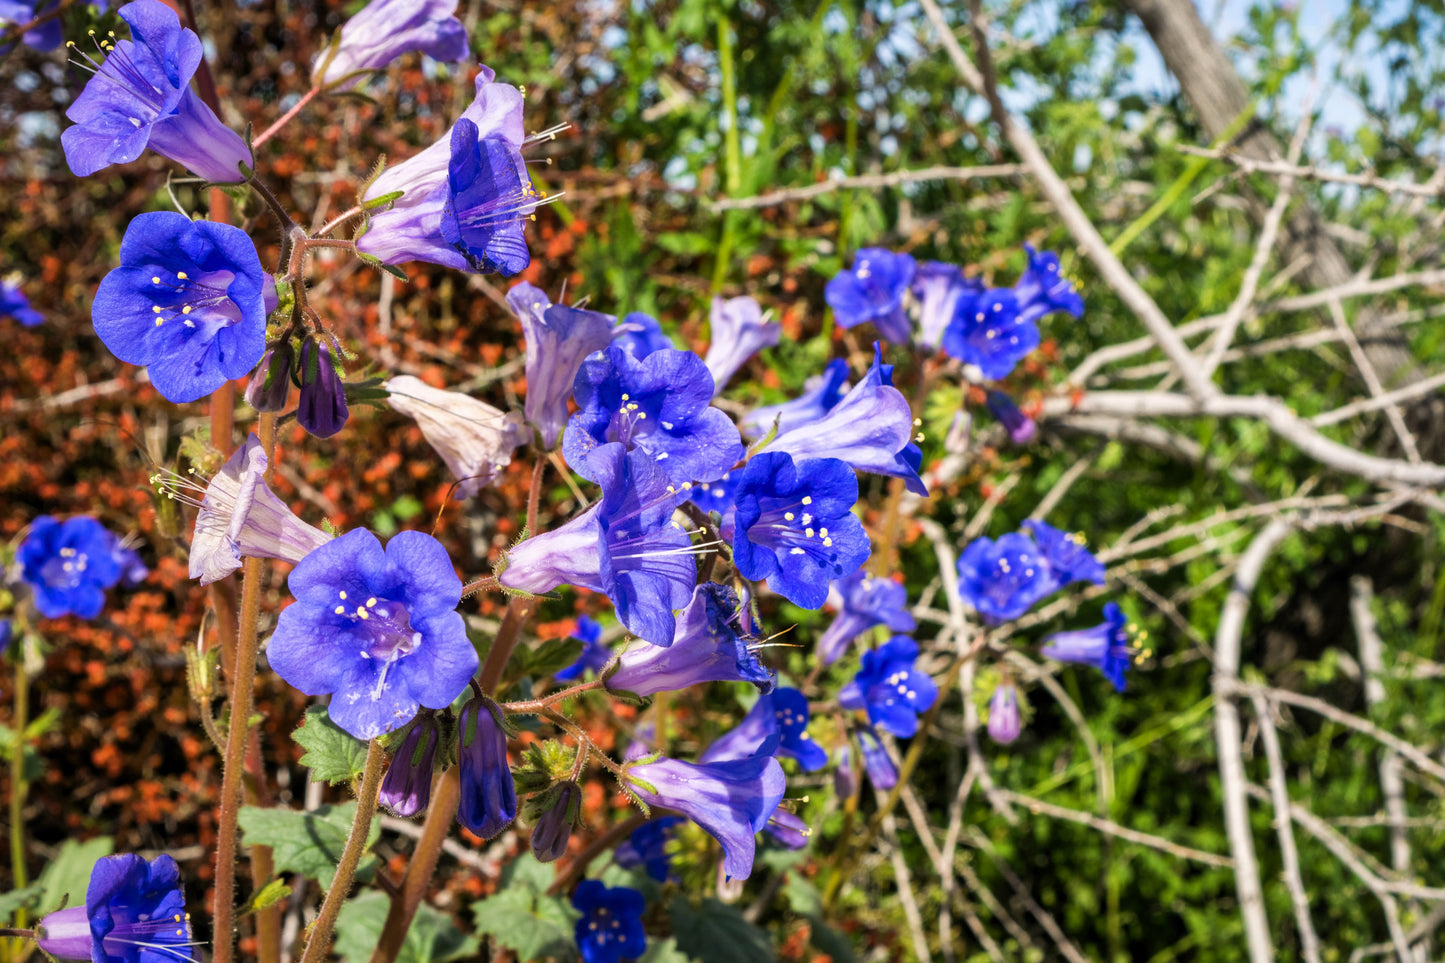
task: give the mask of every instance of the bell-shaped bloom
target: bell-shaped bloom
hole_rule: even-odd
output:
[[[612,331],[612,343],[635,360],[640,360],[659,350],[670,350],[676,348],[671,339],[664,333],[658,320],[651,316],[641,312],[631,312],[615,324]]]
[[[121,575],[121,567],[114,553],[116,537],[90,516],[76,516],[61,522],[50,516],[40,516],[33,521],[15,556],[21,567],[21,579],[31,588],[36,609],[48,619],[73,614],[86,619],[97,617],[104,606],[106,589],[116,584]]]
[[[755,834],[761,831],[785,794],[786,780],[780,764],[769,752],[751,757],[705,764],[694,764],[668,758],[631,766],[627,771],[630,787],[646,804],[679,812],[708,832],[723,846],[725,874],[734,879],[746,879],[751,873],[756,844]]]
[[[403,54],[419,51],[436,60],[452,62],[466,60],[470,52],[465,26],[454,16],[458,0],[372,0],[342,26],[338,41],[321,52],[313,59],[312,82],[315,86],[338,85],[341,90],[351,88],[363,72],[383,69]]]
[[[132,39],[101,43],[107,55],[102,62],[90,61],[95,73],[65,114],[76,124],[62,133],[61,140],[69,167],[78,176],[88,176],[112,164],[134,161],[148,146],[210,181],[241,182],[240,162],[252,167],[253,158],[243,139],[225,126],[188,86],[202,58],[202,43],[195,33],[181,26],[177,12],[157,0],[137,0],[120,8],[119,15],[130,26]]]
[[[760,350],[777,344],[781,336],[781,324],[764,320],[761,309],[755,299],[745,296],[725,300],[718,296],[713,299],[710,316],[710,344],[704,360],[714,379],[716,393],[720,393],[733,374]]]
[[[594,620],[584,615],[578,618],[577,626],[571,637],[576,638],[584,643],[584,649],[575,663],[555,673],[554,679],[558,681],[569,681],[580,677],[585,671],[600,672],[612,658],[611,649],[601,641],[602,626]]]
[[[904,300],[914,279],[916,263],[912,256],[879,248],[862,248],[856,252],[852,269],[841,272],[826,284],[825,300],[834,311],[839,327],[849,328],[872,320],[883,339],[893,344],[906,344],[910,339],[911,328],[905,307]]]
[[[528,421],[538,429],[543,447],[553,448],[568,418],[568,402],[572,397],[575,378],[585,358],[608,345],[612,337],[612,317],[603,313],[553,304],[542,291],[529,283],[522,282],[509,289],[506,299],[522,325],[525,342],[525,368],[527,388],[524,411]]]
[[[1005,428],[1013,444],[1022,445],[1032,442],[1037,435],[1037,426],[1033,419],[1024,414],[1007,394],[994,390],[988,392],[986,404],[989,411]]]
[[[363,203],[377,208],[369,214],[367,231],[357,240],[358,253],[386,264],[423,261],[461,270],[474,270],[486,252],[486,243],[479,252],[470,247],[477,234],[468,241],[458,235],[461,250],[443,236],[443,220],[449,206],[454,230],[484,215],[477,206],[483,207],[494,234],[506,224],[524,219],[536,207],[529,180],[525,180],[526,195],[502,198],[500,185],[488,186],[484,179],[482,152],[504,151],[512,164],[521,162],[512,156],[524,145],[521,92],[514,86],[494,82],[495,73],[483,66],[476,80],[476,97],[459,119],[476,128],[457,135],[454,127],[441,139],[408,160],[387,169],[364,191]],[[498,162],[498,174],[509,179],[518,176],[517,169]],[[516,251],[510,248],[508,257],[497,263],[515,263]],[[458,196],[453,185],[453,168],[463,192]]]
[[[323,545],[304,558],[290,574],[288,584],[297,601],[281,611],[267,653],[272,668],[291,685],[309,696],[331,693],[330,716],[337,726],[366,741],[407,724],[421,708],[444,709],[461,693],[478,667],[478,658],[458,611],[462,586],[444,547],[428,534],[412,531],[397,533],[384,548],[371,532],[359,528]]]
[[[834,359],[828,363],[822,374],[813,376],[804,382],[804,394],[791,401],[753,409],[740,422],[741,431],[751,437],[763,437],[773,430],[775,424],[780,435],[819,420],[836,406],[849,389],[848,381],[849,369],[845,359]]]
[[[918,340],[921,346],[935,350],[941,347],[944,332],[955,315],[961,302],[968,302],[976,298],[985,289],[981,281],[965,278],[960,267],[942,262],[930,261],[919,264],[912,283],[912,294],[919,307],[918,317],[919,331]]]
[[[0,317],[12,317],[22,325],[28,327],[33,327],[43,323],[45,317],[33,308],[19,285],[0,280]]]
[[[1084,537],[1078,533],[1066,533],[1041,520],[1031,519],[1024,522],[1022,527],[1033,535],[1041,556],[1047,564],[1054,579],[1059,587],[1078,581],[1085,581],[1094,584],[1103,584],[1105,580],[1105,568],[1087,548]]]
[[[416,420],[427,440],[438,453],[459,483],[453,491],[458,501],[468,498],[493,481],[510,462],[513,451],[527,440],[521,415],[505,412],[463,393],[435,388],[410,375],[401,375],[384,383],[390,406],[395,410]]]
[[[556,791],[550,806],[535,824],[531,838],[532,853],[539,862],[545,863],[554,861],[566,853],[572,830],[580,818],[582,795],[581,787],[575,782],[569,781],[561,785]]]
[[[987,731],[992,741],[1005,745],[1014,742],[1022,732],[1023,721],[1017,688],[1012,681],[1003,681],[995,688],[988,705]]]
[[[248,375],[264,354],[268,294],[274,288],[247,233],[235,227],[213,221],[195,221],[175,212],[146,212],[131,220],[120,247],[120,266],[107,274],[98,288],[91,311],[95,331],[109,350],[123,362],[147,366],[151,382],[167,400],[177,403],[192,402],[216,390],[229,380]]]
[[[675,635],[668,647],[650,644],[634,645],[621,655],[618,668],[606,681],[606,687],[646,696],[661,692],[676,691],[698,683],[712,681],[744,681],[752,683],[765,693],[774,686],[773,673],[758,661],[752,649],[755,640],[741,633],[738,627],[739,600],[733,589],[718,583],[706,582],[696,587],[689,602],[677,618]]]
[[[913,632],[917,623],[907,608],[907,589],[900,583],[888,578],[873,577],[860,570],[835,584],[840,611],[819,640],[817,648],[825,666],[839,659],[858,635],[878,625],[885,625],[895,633]]]
[[[787,452],[797,459],[809,457],[832,457],[846,462],[856,470],[904,478],[910,491],[926,497],[928,492],[918,474],[922,453],[913,442],[914,424],[910,404],[892,384],[893,366],[882,364],[881,345],[875,344],[875,360],[869,371],[849,393],[821,418],[780,435],[765,447],[764,451]]]
[[[1063,311],[1077,318],[1082,315],[1084,306],[1082,298],[1069,281],[1061,276],[1058,256],[1052,251],[1037,251],[1026,243],[1025,248],[1029,266],[1013,288],[1019,307],[1020,318],[1032,323],[1052,312]]]
[[[797,463],[786,452],[765,452],[754,457],[743,470],[735,496],[733,555],[739,574],[752,581],[767,579],[770,588],[805,609],[818,609],[826,602],[830,582],[855,573],[872,552],[868,536],[851,510],[858,497],[857,476],[845,462],[834,458],[800,459]]]
[[[517,800],[515,784],[508,762],[506,736],[498,718],[500,710],[491,701],[478,696],[464,706],[459,719],[458,759],[460,768],[460,798],[457,821],[481,839],[493,838],[517,817]]]
[[[887,792],[897,785],[897,769],[887,749],[872,729],[868,728],[857,731],[864,771],[876,791]]]
[[[1132,666],[1136,653],[1130,643],[1127,620],[1117,605],[1111,602],[1104,606],[1105,622],[1092,628],[1056,633],[1045,639],[1041,654],[1054,660],[1093,666],[1101,671],[1118,692],[1124,692],[1126,687],[1125,673]]]
[[[1061,586],[1032,539],[1020,533],[1008,533],[997,540],[981,537],[970,543],[958,559],[959,594],[990,624],[997,624],[1017,618]]]
[[[40,949],[53,958],[99,963],[168,963],[190,959],[194,945],[177,863],[170,855],[162,854],[149,862],[135,854],[119,854],[101,857],[92,869],[84,905],[62,909],[45,916],[35,928],[35,938]]]
[[[417,815],[426,809],[430,800],[436,756],[440,738],[438,728],[428,712],[419,717],[394,754],[380,786],[378,802],[397,815],[406,818]]]
[[[738,431],[726,414],[710,405],[714,392],[713,378],[701,358],[692,352],[667,349],[656,351],[639,361],[614,345],[584,362],[575,380],[574,393],[580,409],[569,420],[563,441],[563,451],[569,465],[589,480],[597,480],[592,454],[598,447],[614,441],[645,452],[677,483],[719,478],[745,454]]]
[[[577,887],[572,898],[572,906],[582,914],[575,924],[575,936],[583,963],[618,963],[622,960],[640,958],[646,950],[646,936],[642,922],[645,900],[641,892],[627,887],[609,888],[597,880],[583,880]]]
[[[649,877],[660,883],[666,881],[670,873],[671,856],[666,850],[674,827],[684,821],[680,817],[667,816],[648,821],[632,832],[628,838],[618,845],[614,851],[614,861],[624,869],[642,867]]]
[[[815,771],[827,764],[827,753],[807,732],[810,714],[807,698],[797,688],[779,687],[771,692],[762,694],[745,717],[736,727],[713,742],[699,759],[702,763],[747,757],[757,753],[776,736],[774,754],[794,758],[805,771]]]
[[[1021,360],[1040,344],[1040,333],[1035,323],[1022,314],[1017,294],[1012,289],[987,289],[974,299],[961,299],[957,306],[957,312],[944,333],[942,346],[949,355],[979,368],[985,378],[995,380],[1007,377]]]
[[[908,738],[916,733],[918,725],[917,715],[931,708],[938,696],[937,686],[929,676],[914,666],[919,652],[917,643],[909,636],[894,636],[886,644],[864,654],[859,672],[839,693],[839,704],[846,709],[866,711],[871,723],[876,727],[899,737]]]
[[[333,357],[333,345],[331,336],[308,337],[302,344],[298,366],[300,392],[296,414],[297,422],[309,433],[318,438],[330,438],[342,429],[349,417],[345,383],[338,359]]]
[[[634,634],[655,645],[671,645],[676,627],[673,611],[687,604],[696,581],[696,564],[690,536],[671,517],[688,492],[675,486],[647,453],[639,449],[628,453],[619,443],[596,448],[590,461],[603,492],[601,500],[582,514],[554,530],[527,539],[509,551],[498,580],[506,587],[540,595],[564,583],[605,593],[611,599],[623,624]]]
[[[464,257],[473,271],[513,277],[530,264],[530,253],[523,234],[523,221],[533,212],[537,196],[518,146],[501,133],[482,134],[474,122],[464,116],[452,127],[447,200],[443,208],[441,231],[443,239]]]
[[[276,558],[295,564],[332,539],[328,534],[300,520],[269,487],[264,478],[269,463],[259,439],[252,433],[204,489],[199,504],[181,488],[190,483],[179,477],[161,480],[167,496],[199,507],[190,550],[189,574],[205,586],[240,569],[243,557]]]
[[[799,850],[805,847],[811,834],[811,830],[804,819],[783,806],[787,804],[780,804],[779,808],[774,812],[765,826],[765,830],[770,838],[785,848],[792,850]]]
[[[293,370],[296,364],[296,348],[289,339],[267,348],[249,382],[244,395],[246,401],[254,409],[261,412],[278,412],[284,410],[287,404],[292,383]]]

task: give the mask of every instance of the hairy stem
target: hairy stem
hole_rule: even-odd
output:
[[[25,731],[28,724],[29,700],[28,677],[25,665],[25,648],[22,634],[22,642],[17,648],[15,660],[15,685],[12,724],[14,740],[10,762],[10,803],[9,807],[10,829],[9,835],[14,890],[20,890],[29,884],[25,855],[25,829],[23,812],[27,788],[24,772]],[[23,927],[28,923],[27,911],[22,907],[13,914],[17,926]],[[12,951],[17,959],[23,944],[17,944]]]
[[[274,122],[265,130],[254,138],[251,145],[253,149],[258,148],[277,133],[315,98],[321,89],[313,86],[299,99],[297,103]]]

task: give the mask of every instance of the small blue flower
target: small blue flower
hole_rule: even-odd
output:
[[[58,618],[71,614],[87,619],[95,618],[104,607],[106,589],[116,584],[121,575],[121,567],[115,555],[116,537],[90,516],[76,516],[61,523],[51,516],[40,516],[33,522],[15,557],[21,566],[21,578],[32,590],[36,607],[46,618]]]
[[[919,264],[912,283],[912,294],[920,306],[919,317],[919,343],[924,347],[937,350],[941,345],[944,333],[957,312],[959,304],[974,301],[985,288],[981,281],[965,278],[961,269],[954,265],[941,262],[930,261]]]
[[[1060,275],[1058,256],[1052,251],[1039,252],[1026,243],[1025,248],[1028,260],[1028,268],[1013,288],[1019,307],[1020,318],[1032,322],[1052,312],[1063,311],[1077,318],[1082,315],[1084,307],[1083,300],[1071,283]]]
[[[618,963],[625,958],[632,959],[642,956],[646,949],[646,937],[642,922],[645,900],[639,891],[626,887],[608,888],[598,880],[583,880],[572,896],[572,905],[583,914],[574,927],[576,938],[583,963]]]
[[[804,393],[792,401],[757,408],[748,413],[740,422],[741,430],[751,437],[764,437],[772,430],[776,421],[778,434],[784,434],[820,419],[835,407],[849,389],[848,381],[849,369],[845,359],[835,359],[827,364],[822,374],[810,377],[804,383]]]
[[[854,640],[865,631],[879,625],[885,625],[895,633],[908,633],[916,629],[916,621],[907,608],[906,588],[890,578],[871,577],[861,569],[836,584],[835,588],[841,601],[840,611],[818,642],[817,649],[825,665],[831,664],[843,655]]]
[[[720,393],[733,374],[761,349],[776,345],[781,337],[781,324],[764,320],[761,309],[756,300],[750,297],[737,297],[725,301],[720,297],[713,297],[710,318],[710,342],[705,362],[714,379],[716,393]]]
[[[458,0],[373,0],[343,24],[334,52],[329,46],[313,60],[312,83],[317,86],[340,84],[340,89],[348,89],[354,83],[340,83],[362,72],[382,69],[404,54],[417,50],[438,61],[463,61],[470,53],[465,27],[454,15]]]
[[[1033,541],[1023,534],[1009,533],[996,541],[982,536],[969,544],[957,561],[960,595],[991,625],[1020,617],[1040,600],[1056,591],[1060,586],[1048,564]]]
[[[806,457],[831,457],[841,459],[858,471],[878,473],[903,478],[911,492],[927,497],[928,492],[918,474],[922,453],[913,441],[914,421],[909,403],[892,384],[892,365],[882,364],[881,345],[875,344],[875,360],[867,374],[842,400],[821,418],[780,435],[765,447],[764,451],[786,451],[796,459]]]
[[[1041,520],[1029,519],[1021,526],[1031,532],[1058,588],[1076,581],[1084,581],[1096,584],[1103,584],[1105,580],[1105,568],[1085,546],[1083,535],[1066,533]]]
[[[844,578],[858,570],[872,552],[868,536],[851,510],[859,495],[856,475],[846,463],[835,458],[800,459],[797,463],[786,452],[765,452],[754,457],[742,472],[735,495],[733,558],[740,575],[756,582],[767,578],[769,587],[804,609],[818,609],[826,602],[830,581]]]
[[[263,271],[253,243],[244,231],[224,223],[191,220],[175,212],[147,212],[132,220],[121,243],[119,267],[108,273],[99,286],[91,311],[95,330],[108,349],[123,362],[148,366],[149,379],[167,400],[182,404],[206,396],[230,380],[248,375],[264,354],[268,294],[272,289],[271,277]]]
[[[717,739],[699,759],[704,762],[750,757],[760,751],[773,737],[777,737],[775,754],[796,759],[804,771],[815,771],[827,764],[827,752],[813,740],[807,731],[810,715],[808,700],[800,690],[781,686],[771,692],[762,694],[745,717],[736,727]]]
[[[178,864],[165,853],[148,862],[136,854],[120,854],[103,857],[95,863],[87,889],[85,905],[63,909],[45,916],[34,931],[38,946],[52,957],[106,963],[170,963],[192,957],[191,929],[180,884]]]
[[[614,851],[614,861],[625,870],[642,866],[649,877],[660,883],[666,881],[670,874],[671,855],[666,851],[666,845],[672,837],[672,829],[684,820],[674,815],[651,820],[632,832],[628,839],[618,845]]]
[[[458,760],[460,768],[460,794],[458,821],[479,838],[489,839],[497,835],[517,817],[517,800],[514,780],[508,764],[506,734],[498,719],[500,711],[491,700],[478,697],[471,700],[463,707],[459,722]]]
[[[359,529],[326,543],[306,556],[290,574],[288,584],[297,601],[282,611],[266,652],[272,668],[288,683],[308,695],[333,694],[329,713],[336,724],[359,739],[371,739],[407,724],[422,706],[444,710],[461,693],[478,667],[478,658],[457,610],[462,586],[441,543],[425,533],[409,531],[396,534],[384,548],[371,532]]]
[[[694,485],[691,491],[691,501],[705,512],[717,511],[720,516],[728,517],[732,513],[736,493],[742,479],[742,470],[735,470],[723,474],[719,479]],[[729,523],[725,521],[722,528],[727,528]]]
[[[660,323],[656,318],[641,312],[631,312],[615,324],[612,335],[612,343],[632,358],[639,361],[657,351],[675,349],[674,343],[662,330]]]
[[[918,726],[917,715],[932,707],[938,696],[937,686],[929,676],[914,667],[919,651],[916,642],[908,636],[895,636],[882,646],[863,655],[862,666],[852,681],[839,692],[839,704],[845,709],[866,710],[871,723],[878,728],[902,738],[914,736]]]
[[[309,433],[318,438],[330,438],[342,429],[349,417],[344,378],[337,359],[333,357],[334,339],[327,334],[307,338],[302,344],[298,366],[300,389],[296,418],[298,423]]]
[[[986,404],[991,414],[1000,421],[1009,434],[1011,441],[1015,444],[1022,445],[1030,442],[1037,436],[1037,426],[1033,419],[1023,413],[1009,396],[1000,391],[992,390],[988,392]]]
[[[911,328],[904,305],[904,299],[914,278],[917,263],[910,255],[879,248],[861,248],[856,254],[852,270],[841,272],[826,284],[825,301],[833,308],[838,325],[844,328],[851,328],[868,321],[873,321],[881,337],[890,343],[907,344],[910,338]]]
[[[378,802],[398,816],[409,818],[425,810],[429,803],[440,732],[428,712],[421,715],[398,747],[380,786]]]
[[[1042,651],[1043,656],[1060,661],[1093,666],[1101,671],[1119,693],[1124,692],[1126,687],[1125,673],[1132,665],[1136,652],[1130,644],[1127,620],[1117,605],[1111,601],[1104,606],[1104,622],[1092,628],[1056,633],[1046,638]]]
[[[0,281],[0,317],[7,316],[12,317],[25,327],[34,327],[44,322],[44,316],[32,308],[20,285]]]
[[[463,116],[452,128],[448,181],[449,189],[441,223],[441,237],[465,258],[473,271],[513,277],[530,264],[530,253],[523,234],[523,222],[535,209],[537,197],[518,146],[499,133],[481,135],[476,124]]]
[[[610,344],[612,317],[602,313],[553,304],[541,290],[525,281],[512,287],[507,294],[507,302],[522,324],[525,343],[526,398],[524,410],[527,420],[537,427],[543,447],[552,449],[569,416],[568,406],[577,372],[587,356]]]
[[[1014,742],[1022,732],[1023,724],[1017,689],[1013,682],[1005,680],[996,687],[988,705],[987,733],[994,742],[1004,745]]]
[[[979,368],[985,378],[996,380],[1007,377],[1021,360],[1040,344],[1040,333],[1035,323],[1022,314],[1016,293],[1009,289],[987,289],[975,298],[961,298],[956,305],[956,314],[943,334],[942,347],[949,355]]]
[[[614,344],[582,364],[573,388],[579,409],[570,419],[563,440],[563,450],[569,466],[591,480],[597,480],[591,454],[600,446],[614,441],[645,452],[677,483],[719,478],[745,454],[738,431],[726,414],[710,405],[714,392],[713,379],[702,359],[692,352],[664,348],[637,360]]]
[[[652,644],[634,645],[621,655],[619,668],[605,681],[609,688],[645,695],[678,690],[707,681],[747,681],[766,693],[774,687],[773,674],[756,659],[752,646],[755,640],[738,630],[740,605],[736,593],[729,587],[717,583],[707,582],[696,587],[688,604],[677,617],[676,632],[668,648]]]
[[[577,626],[571,637],[581,640],[584,644],[583,652],[573,664],[555,673],[554,678],[558,681],[569,681],[580,677],[585,671],[600,672],[612,658],[612,653],[609,647],[601,642],[602,626],[594,620],[585,615],[578,617]]]

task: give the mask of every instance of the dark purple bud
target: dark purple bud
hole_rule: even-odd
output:
[[[582,797],[581,787],[575,782],[566,782],[558,789],[550,809],[538,820],[531,837],[532,852],[537,860],[544,863],[554,861],[566,853],[571,832],[579,817]]]
[[[887,749],[872,730],[859,730],[858,734],[865,773],[876,790],[889,791],[897,785],[897,770]]]
[[[463,826],[482,839],[489,839],[497,835],[516,818],[518,808],[514,780],[508,764],[506,735],[498,718],[499,711],[491,700],[478,697],[467,703],[461,713],[459,731],[459,755],[461,790],[458,819]]]
[[[245,392],[245,401],[258,411],[275,412],[283,410],[286,406],[292,382],[292,371],[295,365],[295,347],[288,339],[267,349],[251,379]]]
[[[987,731],[992,741],[1005,745],[1012,743],[1017,739],[1024,727],[1019,704],[1017,688],[1011,681],[1006,681],[997,686],[989,702],[988,711]]]
[[[989,411],[1007,430],[1013,443],[1021,445],[1031,442],[1037,436],[1037,426],[1033,419],[1024,414],[1007,394],[997,391],[989,391],[986,403]]]
[[[328,438],[338,433],[345,424],[349,415],[345,394],[345,384],[332,356],[332,347],[326,340],[308,339],[301,347],[299,371],[301,388],[296,420],[311,434],[320,438]]]
[[[835,792],[840,799],[849,799],[858,791],[859,783],[859,774],[853,761],[851,747],[845,744],[839,752],[834,775],[834,786]]]
[[[421,717],[402,741],[381,784],[379,802],[398,816],[411,817],[425,810],[430,800],[436,752],[439,740],[437,727],[430,717]]]

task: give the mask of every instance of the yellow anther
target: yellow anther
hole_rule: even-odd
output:
[[[188,315],[192,310],[192,305],[186,305],[182,307],[182,314]]]
[[[786,521],[793,521],[795,517],[794,513],[790,512],[785,512],[784,516]]]
[[[801,500],[801,504],[805,505],[809,505],[813,502],[811,496],[804,496]]]
[[[177,274],[177,279],[184,280],[188,279],[187,273],[183,271],[179,271]]]

